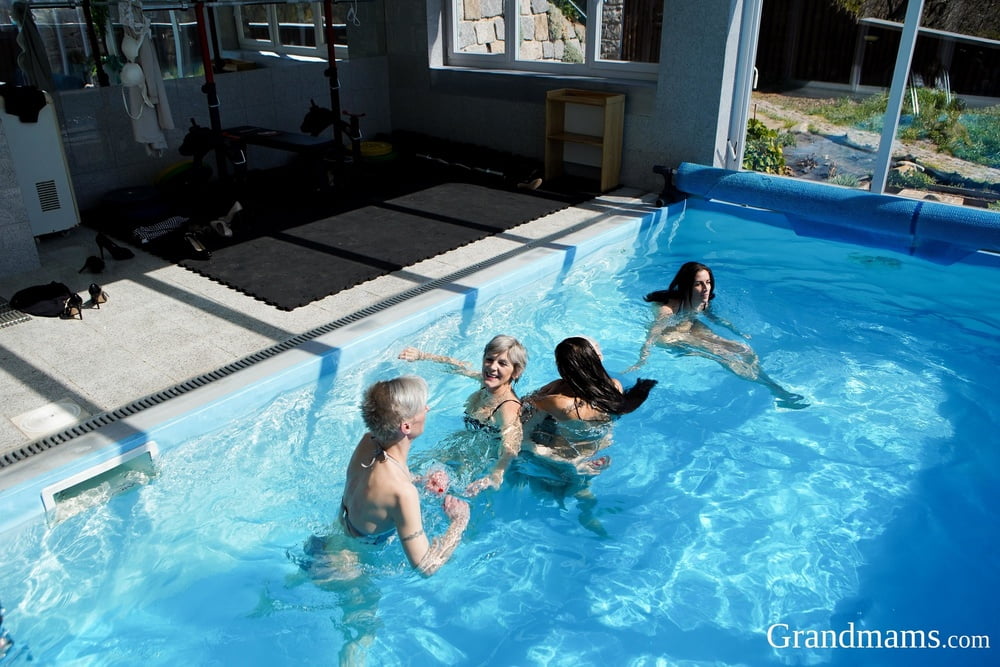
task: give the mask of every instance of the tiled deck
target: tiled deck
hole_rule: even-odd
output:
[[[286,313],[138,249],[135,258],[116,262],[109,257],[103,275],[78,274],[86,256],[97,253],[93,230],[78,226],[62,236],[38,241],[42,267],[32,272],[0,278],[0,295],[8,299],[18,290],[31,285],[59,281],[78,291],[87,302],[87,285],[96,281],[102,285],[110,298],[99,310],[85,308],[82,320],[36,317],[0,329],[0,393],[3,397],[0,425],[0,456],[69,428],[72,424],[105,413],[204,374],[434,279],[444,278],[464,268],[524,248],[540,239],[553,240],[583,226],[621,216],[623,221],[647,214],[654,196],[626,189],[536,220]]]

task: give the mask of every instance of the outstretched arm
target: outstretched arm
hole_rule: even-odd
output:
[[[425,352],[413,347],[407,347],[399,354],[398,358],[410,362],[427,360],[450,365],[454,371],[460,374],[477,379],[481,377],[480,372],[472,369],[468,363],[449,357]]]
[[[666,318],[658,318],[655,322],[650,325],[646,339],[640,351],[638,361],[623,371],[627,373],[638,370],[647,360],[651,350],[656,341],[661,337],[666,326]]]
[[[706,310],[704,313],[707,319],[729,330],[734,334],[748,340],[752,338],[750,335],[742,332],[737,327],[727,320],[710,310]]]

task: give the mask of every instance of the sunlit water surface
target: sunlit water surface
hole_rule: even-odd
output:
[[[473,312],[444,317],[417,335],[387,340],[382,356],[313,385],[276,397],[251,417],[224,424],[163,454],[154,479],[58,522],[38,522],[4,536],[1,594],[16,650],[6,659],[16,664],[328,664],[365,657],[374,665],[442,664],[551,665],[990,664],[996,652],[875,651],[772,648],[764,633],[776,622],[794,629],[938,629],[944,634],[997,634],[998,372],[1000,368],[1000,274],[990,268],[934,265],[892,253],[800,238],[786,230],[733,217],[730,208],[707,207],[648,226],[634,242],[612,244],[568,271],[511,290]],[[606,365],[628,385],[637,375],[620,373],[635,361],[653,311],[641,295],[666,286],[678,266],[690,258],[713,266],[719,294],[714,307],[747,334],[769,375],[811,403],[805,410],[780,410],[764,387],[740,379],[713,361],[656,351],[638,375],[660,380],[647,403],[615,426],[611,467],[580,489],[512,472],[504,489],[474,498],[470,527],[450,563],[427,580],[408,570],[397,542],[359,555],[353,580],[317,582],[304,571],[306,538],[333,532],[349,454],[363,430],[357,406],[362,389],[373,380],[416,371],[431,383],[433,411],[410,462],[417,472],[436,464],[450,465],[459,486],[488,468],[493,443],[462,431],[462,403],[477,384],[432,364],[397,361],[406,344],[476,362],[487,339],[502,331],[523,340],[532,358],[518,389],[522,394],[555,377],[552,349],[565,336],[586,332],[603,343]],[[446,525],[437,503],[426,498],[429,534]]]

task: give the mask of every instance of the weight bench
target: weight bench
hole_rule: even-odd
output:
[[[254,145],[308,155],[322,155],[335,148],[335,143],[332,139],[251,126],[239,126],[223,130],[224,135],[248,145]]]
[[[302,155],[308,159],[311,170],[315,166],[317,187],[321,189],[329,187],[323,157],[335,149],[336,143],[332,139],[276,130],[253,126],[238,126],[222,130],[223,137],[227,140],[241,145],[245,157],[245,146],[252,145],[290,152]]]

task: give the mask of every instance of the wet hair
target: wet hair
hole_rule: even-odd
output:
[[[512,381],[515,381],[521,377],[526,367],[528,360],[528,354],[526,349],[516,338],[505,335],[497,335],[487,343],[482,354],[484,358],[489,355],[497,355],[507,352],[508,358],[514,367]]]
[[[682,309],[691,309],[691,296],[696,274],[703,270],[708,272],[711,283],[711,289],[709,297],[709,302],[716,297],[716,285],[713,272],[707,265],[691,261],[682,265],[675,275],[668,289],[651,292],[644,297],[644,301],[665,304],[672,300],[680,300]]]
[[[560,376],[571,388],[577,397],[586,401],[595,408],[614,416],[632,412],[642,404],[657,381],[649,379],[639,379],[633,387],[622,393],[607,372],[597,351],[590,341],[582,337],[570,337],[560,342],[555,349],[556,363]]]
[[[428,397],[428,387],[425,380],[417,376],[406,375],[394,379],[376,382],[365,391],[362,404],[362,413],[364,422],[375,439],[384,443],[391,442],[397,438],[401,424],[417,415],[426,408]]]

